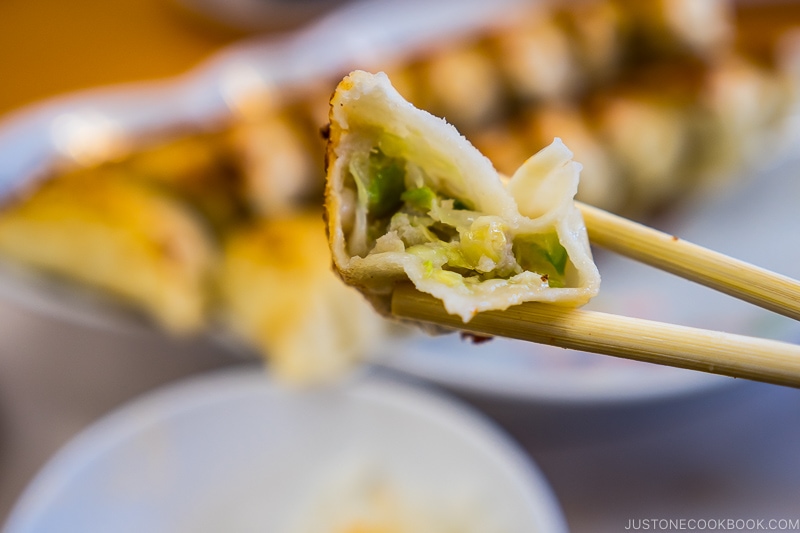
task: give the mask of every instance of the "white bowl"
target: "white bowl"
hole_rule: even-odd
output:
[[[65,446],[39,473],[18,501],[3,531],[7,533],[60,532],[213,532],[282,531],[301,514],[318,511],[311,496],[335,482],[366,472],[378,473],[405,489],[424,496],[424,501],[499,524],[502,531],[556,533],[567,529],[551,490],[535,466],[502,434],[483,419],[450,400],[421,389],[385,379],[365,378],[339,389],[300,392],[288,390],[270,381],[261,369],[220,372],[172,386],[139,399],[94,424]]]

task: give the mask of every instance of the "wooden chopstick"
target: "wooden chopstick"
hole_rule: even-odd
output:
[[[540,303],[525,303],[505,310],[479,313],[466,324],[457,316],[448,314],[440,301],[429,295],[418,292],[410,284],[397,286],[392,297],[392,314],[397,317],[426,322],[481,335],[500,336],[637,360],[796,387],[800,387],[800,346],[781,342]],[[583,215],[590,242],[625,256],[795,319],[800,319],[800,282],[713,251],[588,205],[576,202]]]
[[[576,202],[583,215],[590,241],[594,244],[628,257],[794,319],[800,321],[800,282],[790,278],[710,250],[602,210],[592,206]]]
[[[677,367],[795,387],[800,387],[800,346],[781,342],[681,326],[603,313],[539,303],[527,303],[512,307],[504,311],[490,311],[479,313],[466,324],[457,316],[448,314],[441,302],[430,295],[418,292],[408,283],[395,288],[392,299],[392,314],[397,317],[426,322],[483,335],[500,336]]]

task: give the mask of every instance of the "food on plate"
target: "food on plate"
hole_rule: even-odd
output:
[[[626,195],[627,188],[630,180],[626,180],[619,168],[619,160],[613,156],[608,146],[604,145],[599,135],[593,131],[586,116],[579,110],[569,105],[559,106],[554,105],[529,116],[525,120],[520,135],[528,139],[528,144],[543,146],[556,137],[560,138],[576,155],[575,159],[580,161],[582,165],[579,190],[582,201],[607,210],[618,210],[623,208],[622,202]],[[617,195],[611,195],[608,191],[617,191]],[[517,161],[525,160],[518,155]],[[485,143],[481,141],[481,146],[485,148]],[[495,160],[494,154],[490,159]]]
[[[316,201],[303,207],[302,196],[282,196],[278,189],[272,192],[282,200],[265,216],[257,198],[248,195],[247,180],[263,180],[274,186],[288,165],[260,166],[258,176],[252,161],[232,157],[253,141],[245,139],[250,134],[261,140],[263,130],[240,129],[211,135],[189,134],[153,143],[124,158],[93,167],[72,169],[46,180],[28,195],[15,199],[0,209],[0,253],[8,261],[25,265],[107,292],[143,311],[170,332],[183,335],[201,333],[222,324],[231,339],[268,358],[277,375],[293,382],[315,382],[335,377],[367,355],[374,341],[385,335],[383,322],[356,291],[342,285],[330,268],[322,214]]]
[[[527,301],[543,301],[580,306],[597,293],[600,279],[592,257],[582,218],[573,201],[578,185],[580,165],[572,161],[572,154],[558,139],[524,163],[505,185],[491,163],[449,124],[407,103],[392,86],[385,75],[354,71],[339,84],[331,101],[326,200],[329,239],[335,267],[344,280],[364,292],[382,313],[387,313],[393,287],[407,278],[419,289],[442,299],[448,311],[468,321],[476,312],[504,308]]]
[[[329,253],[321,214],[317,211],[284,215],[261,220],[232,232],[225,239],[218,281],[221,312],[226,323],[234,333],[261,352],[270,355],[271,366],[278,376],[294,382],[314,382],[339,374],[364,356],[384,332],[384,323],[357,291],[342,284],[330,268]]]
[[[466,43],[447,49],[441,49],[420,66],[417,77],[427,89],[417,97],[425,102],[424,107],[439,109],[444,115],[457,122],[477,128],[498,114],[503,105],[503,85],[492,57],[478,42],[471,45]]]
[[[733,35],[734,13],[733,3],[728,0],[656,0],[649,2],[641,2],[637,0],[615,0],[614,3],[621,7],[626,19],[625,29],[638,46],[632,51],[638,56],[695,54],[708,59],[724,53],[729,49]]]
[[[321,194],[318,168],[320,163],[301,128],[302,124],[283,113],[268,113],[252,117],[245,117],[232,128],[231,136],[235,152],[242,166],[244,194],[257,212],[263,216],[270,216],[291,213],[310,196]]]
[[[623,28],[624,10],[614,2],[595,1],[593,2],[578,2],[553,6],[554,19],[560,30],[565,33],[573,51],[574,62],[580,73],[581,82],[584,86],[605,83],[618,74],[623,58],[625,47]]]
[[[166,198],[114,169],[77,171],[46,182],[29,197],[7,206],[0,214],[0,252],[7,258],[122,296],[149,313],[168,330],[180,333],[196,332],[204,326],[208,303],[208,288],[215,260],[215,251],[208,234],[187,208]]]
[[[467,318],[481,307],[473,302],[486,287],[505,283],[516,276],[535,278],[524,289],[536,297],[580,303],[590,296],[596,281],[581,234],[572,239],[566,225],[531,207],[520,195],[576,168],[563,144],[556,143],[529,159],[558,136],[584,167],[576,198],[630,217],[646,219],[698,187],[725,184],[773,149],[772,139],[793,101],[800,46],[790,47],[800,11],[794,6],[720,0],[690,1],[587,0],[579,2],[536,2],[474,22],[472,28],[394,49],[390,59],[354,50],[352,65],[302,65],[309,73],[307,85],[264,84],[263,95],[247,90],[241,100],[230,99],[230,116],[190,130],[185,123],[125,140],[127,155],[92,149],[82,137],[76,139],[87,151],[114,159],[92,161],[64,152],[70,166],[53,165],[46,180],[26,181],[27,176],[11,176],[33,186],[24,196],[0,198],[0,253],[4,258],[115,294],[173,332],[195,333],[225,325],[235,337],[276,362],[284,375],[298,376],[318,363],[314,378],[357,357],[345,348],[342,361],[293,359],[302,348],[274,335],[272,321],[293,316],[299,321],[286,331],[303,331],[314,312],[327,317],[310,292],[303,303],[289,302],[283,291],[300,279],[274,261],[266,244],[281,226],[294,235],[317,232],[301,220],[323,204],[325,145],[318,132],[327,123],[329,95],[346,71],[334,73],[335,68],[383,70],[408,102],[452,123],[491,161],[491,165],[463,140],[446,141],[453,132],[421,112],[402,111],[421,132],[438,131],[434,161],[408,159],[415,137],[375,132],[378,152],[372,146],[342,154],[357,164],[330,161],[341,171],[359,174],[367,209],[359,208],[359,183],[346,177],[328,201],[338,202],[333,222],[342,226],[338,264],[384,308],[394,282],[413,276],[431,291],[450,295],[451,305]],[[438,181],[440,157],[479,168],[480,184]],[[360,278],[356,266],[377,261],[381,263],[381,278],[371,281]],[[371,320],[358,318],[366,326],[352,336],[353,347],[370,337]],[[522,254],[523,230],[539,235],[529,247],[539,254]],[[564,178],[555,206],[571,197],[573,182]],[[251,286],[254,294],[277,290],[281,297],[246,298]],[[515,180],[503,189],[492,167]],[[297,306],[297,313],[279,313],[276,304]],[[328,287],[323,275],[308,271],[319,287]],[[369,175],[372,170],[383,176],[377,189]],[[431,266],[428,279],[419,263]]]
[[[682,180],[684,164],[687,160],[691,146],[690,124],[688,110],[664,99],[635,94],[619,94],[609,98],[598,115],[597,119],[608,149],[614,156],[619,173],[625,176],[625,182],[634,190],[632,199],[637,213],[645,212],[664,200],[674,198],[685,186]]]
[[[246,197],[234,152],[224,139],[225,132],[188,132],[154,139],[127,156],[103,166],[117,169],[126,176],[173,198],[179,198],[201,217],[205,224],[214,232],[220,232],[239,221],[246,216]]]
[[[512,174],[530,154],[539,149],[557,121],[568,127],[575,142],[566,142],[587,169],[576,198],[630,217],[646,218],[691,191],[735,176],[769,150],[754,148],[779,128],[794,95],[788,75],[793,66],[777,56],[787,43],[768,31],[754,32],[752,26],[765,27],[763,12],[782,10],[752,5],[740,6],[724,0],[635,2],[631,0],[593,0],[571,3],[539,2],[487,23],[485,27],[410,57],[405,64],[369,64],[369,70],[387,72],[401,94],[415,105],[445,119],[465,134],[504,174]],[[663,141],[666,155],[658,163],[648,154]],[[768,20],[778,20],[783,33],[792,26],[771,13]]]
[[[549,11],[533,9],[526,13],[522,14],[509,31],[499,31],[490,38],[489,45],[493,49],[504,76],[516,96],[524,101],[560,101],[571,97],[579,91],[580,73],[576,57],[570,45],[570,38],[556,23]]]
[[[707,83],[703,90],[702,98],[713,120],[710,137],[716,141],[707,166],[719,176],[743,163],[751,163],[764,153],[770,153],[770,146],[780,129],[775,126],[781,124],[781,118],[787,116],[792,102],[786,95],[793,93],[792,84],[787,77],[774,75],[768,67],[744,58],[731,57],[717,63],[710,71]]]

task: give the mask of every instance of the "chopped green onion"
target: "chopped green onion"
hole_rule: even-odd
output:
[[[437,197],[435,192],[430,188],[426,186],[417,188],[409,189],[402,193],[401,200],[406,203],[410,207],[420,211],[427,212],[432,208],[433,204]]]
[[[556,233],[552,232],[544,234],[519,236],[515,239],[513,247],[515,256],[518,263],[524,270],[531,271],[541,274],[551,287],[565,287],[565,273],[568,256],[566,250],[561,244]]]
[[[470,210],[472,209],[470,205],[459,199],[454,199],[454,201],[453,208],[457,210]]]
[[[374,148],[367,157],[353,157],[350,162],[349,168],[357,187],[359,203],[366,206],[369,214],[373,219],[383,217],[390,214],[402,204],[401,196],[405,190],[405,163],[403,159],[387,157],[379,148]]]

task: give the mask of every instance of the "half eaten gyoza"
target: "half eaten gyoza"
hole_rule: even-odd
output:
[[[572,161],[572,154],[559,139],[524,163],[506,184],[490,162],[448,123],[412,106],[396,92],[385,75],[355,71],[340,83],[331,100],[326,199],[330,243],[335,267],[346,283],[357,286],[381,312],[388,313],[393,286],[408,279],[419,289],[442,300],[448,312],[461,316],[465,322],[481,311],[500,310],[529,300],[576,306],[584,304],[598,292],[600,276],[593,262],[583,220],[573,201],[578,185],[580,165]]]

